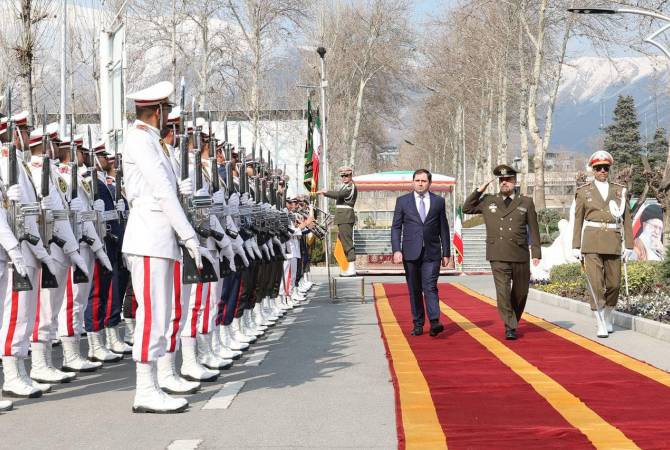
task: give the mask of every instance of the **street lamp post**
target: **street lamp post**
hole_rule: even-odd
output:
[[[568,12],[579,14],[595,14],[604,15],[627,14],[641,15],[658,19],[667,23],[645,38],[642,41],[653,45],[663,52],[666,57],[670,60],[670,50],[661,43],[656,40],[656,38],[670,28],[670,17],[655,11],[648,10],[640,8],[631,8],[627,7],[623,8],[601,8],[595,7],[591,8],[587,7],[583,7],[579,8],[568,8]]]

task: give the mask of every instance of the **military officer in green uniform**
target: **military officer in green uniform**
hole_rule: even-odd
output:
[[[356,257],[354,248],[353,235],[353,228],[355,221],[354,207],[357,197],[357,190],[352,178],[353,172],[350,167],[341,167],[338,171],[342,181],[342,184],[338,190],[326,191],[318,191],[317,193],[336,200],[335,224],[338,224],[338,238],[342,245],[348,261],[349,262],[347,270],[342,273],[341,276],[352,276],[356,275],[355,261]]]
[[[578,188],[575,195],[575,217],[572,246],[574,256],[583,262],[594,300],[591,304],[597,323],[597,336],[603,338],[613,331],[612,315],[619,297],[621,274],[621,256],[625,262],[632,253],[633,239],[630,211],[626,197],[626,188],[622,185],[608,181],[609,171],[614,161],[611,154],[601,150],[590,156],[589,163],[594,175],[594,180]],[[622,238],[625,243],[625,249],[622,245]]]
[[[541,257],[539,228],[534,204],[532,199],[515,192],[516,180],[516,171],[508,165],[503,164],[496,167],[493,172],[499,183],[499,193],[495,195],[484,194],[488,186],[493,180],[486,182],[468,196],[463,206],[463,212],[469,214],[483,214],[487,232],[486,243],[486,258],[490,261],[496,289],[498,311],[504,323],[506,339],[513,340],[517,338],[516,329],[525,307],[529,288],[531,254],[534,265],[538,265]]]

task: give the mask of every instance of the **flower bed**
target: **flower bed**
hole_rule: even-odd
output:
[[[617,310],[633,315],[670,324],[670,282],[665,275],[663,264],[652,262],[635,262],[628,264],[628,283],[630,296],[626,298],[624,277],[622,269],[621,292],[620,299],[617,305]],[[551,270],[549,283],[533,286],[539,290],[561,296],[575,299],[589,303],[593,301],[589,292],[585,275],[579,263],[557,265]]]

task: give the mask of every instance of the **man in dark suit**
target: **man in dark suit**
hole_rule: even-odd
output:
[[[439,321],[440,310],[437,285],[440,269],[440,263],[447,267],[450,257],[450,237],[444,198],[429,192],[432,176],[428,170],[420,169],[413,174],[414,192],[397,197],[392,226],[392,247],[394,264],[403,263],[408,285],[414,325],[412,336],[422,335],[426,311],[430,322],[430,335],[435,336],[445,329]]]

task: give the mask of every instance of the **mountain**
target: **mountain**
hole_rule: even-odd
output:
[[[589,153],[597,149],[601,124],[607,125],[611,122],[618,95],[630,95],[634,97],[639,119],[641,123],[641,134],[652,139],[657,123],[670,130],[670,104],[667,87],[670,76],[666,59],[662,57],[624,57],[611,59],[600,57],[580,57],[568,61],[564,66],[554,116],[551,148]]]

